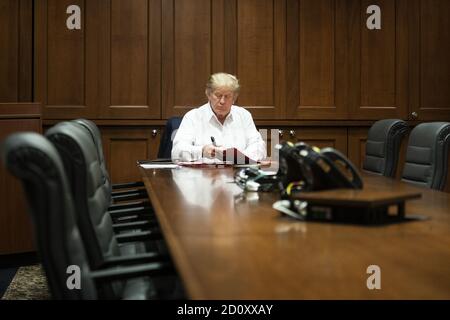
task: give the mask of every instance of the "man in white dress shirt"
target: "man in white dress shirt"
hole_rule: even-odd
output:
[[[266,145],[256,128],[251,115],[246,109],[233,105],[238,96],[240,87],[238,79],[234,75],[223,73],[217,73],[211,75],[206,86],[205,92],[209,101],[204,105],[186,113],[174,138],[171,156],[173,161],[179,160],[186,161],[198,160],[202,158],[214,158],[216,154],[227,148],[236,148],[253,160],[261,160],[265,158],[267,153]]]

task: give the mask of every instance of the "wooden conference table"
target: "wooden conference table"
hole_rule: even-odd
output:
[[[246,195],[233,181],[233,169],[196,169],[190,168],[168,169],[140,169],[145,184],[181,278],[191,299],[450,299],[450,194],[414,187],[405,183],[379,176],[364,174],[365,187],[384,191],[407,190],[420,191],[423,198],[406,202],[406,216],[417,215],[430,217],[424,220],[376,226],[296,221],[281,215],[271,207],[278,198],[278,194],[262,193],[250,193]],[[380,267],[381,289],[369,290],[367,286],[367,267],[374,264]]]

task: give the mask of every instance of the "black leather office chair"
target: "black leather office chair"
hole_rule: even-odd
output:
[[[85,119],[75,119],[74,122],[82,126],[90,135],[95,145],[97,152],[101,170],[104,176],[105,182],[106,187],[110,189],[111,193],[111,197],[112,203],[117,203],[121,201],[126,201],[142,199],[148,199],[147,191],[143,189],[144,185],[142,181],[140,181],[129,183],[112,184],[108,171],[106,167],[103,150],[101,133],[96,124],[92,121]],[[133,203],[137,205],[142,205],[142,203]]]
[[[182,119],[182,117],[173,117],[168,119],[165,127],[163,135],[161,139],[158,154],[158,158],[163,159],[170,159],[171,157],[172,143],[176,133],[181,123]]]
[[[434,122],[432,123],[423,123],[418,125],[412,130],[409,138],[404,169],[402,176],[402,180],[418,185],[438,190],[443,190],[446,184],[448,165],[448,157],[450,138],[450,123],[446,122]]]
[[[158,247],[149,242],[144,243],[138,241],[153,240],[161,240],[161,235],[158,228],[156,220],[114,224],[108,209],[109,205],[108,192],[103,180],[104,176],[100,167],[95,146],[90,136],[80,125],[70,122],[62,122],[49,129],[46,133],[47,138],[55,145],[62,158],[69,179],[75,204],[75,208],[79,221],[81,234],[86,243],[92,244],[86,251],[91,262],[91,267],[95,269],[103,266],[109,257],[146,252],[150,250],[155,251]],[[168,258],[152,252],[156,259]],[[133,230],[131,233],[115,234],[119,231]],[[118,244],[133,242],[133,238],[135,242],[130,245]],[[136,233],[134,230],[144,230]]]
[[[408,127],[405,121],[397,119],[386,119],[377,121],[373,124],[368,133],[365,157],[363,164],[363,169],[375,173],[388,177],[394,177],[396,173],[402,139],[403,139],[408,131]]]
[[[149,215],[149,210],[153,211],[146,190],[141,188],[144,184],[142,182],[138,182],[118,184],[112,184],[107,170],[103,151],[101,134],[100,131],[94,122],[85,119],[72,120],[88,132],[94,143],[96,148],[101,170],[102,170],[104,186],[109,192],[108,196],[110,201],[109,211],[116,217],[115,221],[136,221],[143,218],[135,213],[137,208],[144,209],[144,207]],[[127,215],[117,213],[118,210],[122,211],[126,210],[130,211]],[[115,191],[113,190],[127,189],[123,191]]]
[[[3,161],[10,172],[21,180],[25,191],[30,215],[33,221],[35,241],[46,274],[47,280],[53,299],[75,300],[84,299],[138,299],[155,298],[154,284],[149,277],[164,275],[172,271],[172,266],[165,262],[138,264],[139,259],[124,259],[117,261],[113,268],[104,268],[92,271],[89,265],[85,249],[91,245],[83,242],[76,219],[70,189],[59,154],[53,145],[41,135],[34,133],[18,133],[8,137],[2,146],[2,155]],[[69,275],[67,271],[69,266],[79,267],[81,290],[70,290],[67,285]]]

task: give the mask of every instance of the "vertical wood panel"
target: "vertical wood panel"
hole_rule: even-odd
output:
[[[419,111],[420,99],[420,40],[420,36],[416,36],[420,34],[420,0],[410,0],[408,10],[408,24],[409,32],[408,36],[409,46],[408,50],[409,70],[408,88],[410,108],[408,118],[411,119],[411,113]]]
[[[223,27],[225,35],[224,40],[224,46],[225,58],[224,56],[225,67],[224,71],[236,75],[237,73],[237,39],[238,35],[237,31],[238,27],[237,14],[237,4],[238,0],[225,0],[223,14],[225,23]]]
[[[28,102],[32,101],[32,38],[33,34],[32,17],[33,13],[32,6],[32,0],[0,0],[0,102]]]
[[[0,83],[0,102],[13,102],[18,101],[19,89],[18,76],[19,58],[18,54],[19,46],[19,1],[15,0],[0,0]]]
[[[299,82],[300,84],[299,75],[299,41],[300,37],[299,28],[299,6],[300,4],[298,0],[287,0],[287,11],[286,20],[287,24],[286,33],[287,40],[286,49],[286,62],[289,66],[286,71],[287,83],[288,85],[286,89],[287,118],[296,118],[296,110],[299,105]]]
[[[13,254],[34,251],[32,226],[22,185],[18,179],[14,176],[5,168],[4,163],[0,160],[0,201],[1,205],[0,214],[0,255],[5,254]],[[11,134],[22,131],[36,132],[41,133],[42,131],[41,127],[40,108],[39,104],[0,104],[0,142]]]
[[[238,28],[237,59],[238,73],[240,80],[245,87],[243,89],[238,102],[243,105],[256,106],[274,106],[274,55],[273,51],[274,45],[274,5],[272,0],[238,0]]]
[[[44,103],[44,116],[50,119],[62,119],[79,117],[102,118],[138,118],[145,119],[160,118],[161,112],[160,60],[161,56],[161,0],[148,0],[124,1],[120,0],[106,1],[95,0],[89,1],[69,1],[43,0],[35,3],[35,91],[36,95],[35,99]],[[66,25],[66,9],[71,3],[81,6],[82,30],[67,30]]]
[[[422,0],[419,5],[420,15],[420,35],[419,44],[420,60],[419,64],[420,68],[420,104],[417,111],[420,120],[436,120],[443,119],[450,120],[450,92],[449,88],[450,78],[450,61],[449,57],[450,51],[450,2],[445,0]]]
[[[148,101],[151,111],[148,116],[150,118],[160,119],[162,114],[161,107],[161,71],[162,73],[161,58],[161,29],[162,15],[161,0],[149,0],[149,35],[148,62],[149,66],[148,71]]]
[[[242,85],[242,89],[237,104],[246,107],[252,114],[255,119],[274,119],[283,118],[285,111],[286,64],[285,60],[286,48],[286,1],[260,0],[238,0],[237,4],[236,51],[236,72]]]
[[[211,28],[211,0],[198,0],[194,2],[190,0],[176,0],[174,10],[174,59],[175,69],[174,102],[175,108],[178,106],[197,106],[203,104],[206,99],[204,91],[205,84],[212,70],[211,61],[211,49],[212,45]]]
[[[174,65],[174,1],[162,1],[162,16],[163,18],[161,23],[162,33],[162,72],[161,76],[162,88],[162,116],[166,119],[177,114],[177,110],[174,109],[174,81],[175,83]]]
[[[365,156],[365,149],[367,138],[369,128],[349,128],[348,133],[348,157],[351,162],[360,170],[362,170],[362,168]]]
[[[84,1],[78,0],[74,1],[70,0],[48,0],[48,65],[48,89],[47,104],[56,106],[60,105],[74,105],[85,106],[85,100],[84,92],[85,88],[85,70],[84,15],[82,15],[82,30],[69,30],[66,26],[66,20],[68,16],[65,9],[70,5],[76,5],[80,6],[82,12],[85,12]]]
[[[299,40],[300,48],[300,61],[299,65],[300,85],[300,106],[313,106],[330,107],[335,106],[335,93],[334,89],[335,77],[335,2],[334,0],[302,0],[300,3],[300,36]]]
[[[18,91],[18,101],[23,102],[32,102],[32,66],[33,44],[33,4],[32,0],[20,0],[19,26],[19,54],[18,79],[19,88]]]
[[[274,109],[272,115],[272,119],[286,119],[286,88],[288,85],[286,81],[286,71],[288,67],[286,63],[286,47],[287,21],[286,17],[287,13],[286,0],[281,1],[275,1],[274,6],[274,102],[275,100]],[[264,116],[255,112],[255,118]]]
[[[103,66],[99,73],[101,80],[101,97],[99,117],[109,119],[158,119],[161,115],[161,0],[143,0],[135,1],[116,0],[104,2],[100,1],[103,28],[99,32],[99,38],[102,43],[100,48],[103,58]]]
[[[143,106],[147,105],[147,90],[148,86],[147,82],[148,62],[148,13],[147,0],[111,0],[111,105],[136,106]]]
[[[356,15],[355,22],[352,26],[352,36],[350,58],[354,63],[351,70],[350,95],[350,109],[349,118],[358,119],[406,118],[408,111],[408,20],[406,13],[408,9],[408,2],[404,0],[379,0],[373,1],[359,0],[351,2],[352,9],[351,14]],[[381,30],[369,30],[366,24],[369,16],[366,12],[368,5],[378,5],[381,10]]]
[[[110,72],[110,68],[108,62],[110,59],[110,52],[109,37],[105,36],[108,26],[106,17],[109,17],[109,12],[106,7],[106,3],[98,1],[89,1],[86,10],[90,14],[85,13],[86,28],[89,29],[85,34],[86,50],[86,76],[87,81],[85,86],[86,96],[86,105],[90,107],[92,117],[99,117],[101,103],[108,99],[107,96],[109,87],[108,82]]]
[[[88,49],[86,33],[95,32],[95,27],[89,28],[85,21],[92,21],[87,16],[97,14],[91,9],[96,6],[87,5],[85,0],[70,1],[66,0],[61,1],[55,0],[42,0],[35,2],[35,12],[34,71],[34,100],[43,103],[43,117],[49,119],[64,119],[80,117],[93,117],[96,113],[94,97],[90,96],[87,88],[95,85],[95,79],[91,78],[92,70],[86,71],[87,66],[91,66],[92,57],[88,56],[92,51]],[[68,5],[79,5],[81,10],[81,30],[69,30],[66,25],[66,21],[69,16],[66,12]]]
[[[31,220],[29,215],[25,196],[20,181],[6,170],[2,163],[0,166],[0,198],[2,202],[2,208],[0,212],[0,254],[8,254],[25,252],[29,252],[34,250]],[[0,119],[0,142],[10,134],[20,131],[31,131],[40,132],[40,119],[30,120],[32,119],[13,119],[4,120]]]
[[[348,76],[349,70],[348,43],[351,38],[348,26],[353,22],[349,19],[351,12],[349,3],[345,1],[325,0],[316,1],[308,0],[287,0],[287,51],[286,55],[287,73],[287,117],[294,119],[343,119],[347,118],[348,102],[347,98],[348,90]]]
[[[47,4],[48,6],[47,0],[43,0],[35,4],[35,13],[34,36],[35,41],[34,56],[34,76],[33,80],[34,92],[34,101],[41,101],[43,108],[43,118],[47,118],[44,111],[47,101],[47,50]]]
[[[194,107],[198,107],[207,101],[204,93],[206,81],[212,72],[212,13],[217,11],[216,6],[212,7],[211,0],[192,1],[188,0],[175,0],[173,1],[163,1],[162,6],[163,17],[162,26],[163,33],[162,46],[162,79],[163,91],[162,96],[163,114],[164,118],[182,114]],[[220,2],[216,4],[220,9]]]
[[[148,151],[147,148],[147,141],[143,139],[129,139],[124,138],[123,140],[113,139],[110,143],[110,157],[111,179],[115,182],[124,182],[139,181],[140,179],[138,169],[137,171],[136,159],[146,159]]]
[[[361,106],[395,106],[396,73],[395,65],[396,61],[395,57],[396,47],[396,21],[395,17],[396,11],[396,1],[388,0],[379,1],[367,0],[362,1],[361,16],[361,40]],[[365,12],[365,8],[373,4],[379,5],[382,11],[382,30],[368,30],[364,25],[368,16]]]
[[[115,183],[138,181],[142,179],[136,164],[137,160],[156,159],[161,135],[159,131],[154,128],[131,128],[127,127],[119,128],[114,128],[101,128],[105,157],[107,165],[112,181]]]
[[[211,0],[211,14],[212,20],[217,27],[212,28],[211,39],[212,48],[211,49],[212,55],[211,59],[212,69],[212,73],[222,72],[225,71],[225,16],[224,12],[225,8],[225,2],[233,2],[228,0]]]

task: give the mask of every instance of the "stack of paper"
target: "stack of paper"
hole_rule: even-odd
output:
[[[145,169],[172,169],[180,167],[176,164],[166,163],[144,163],[139,165]]]

